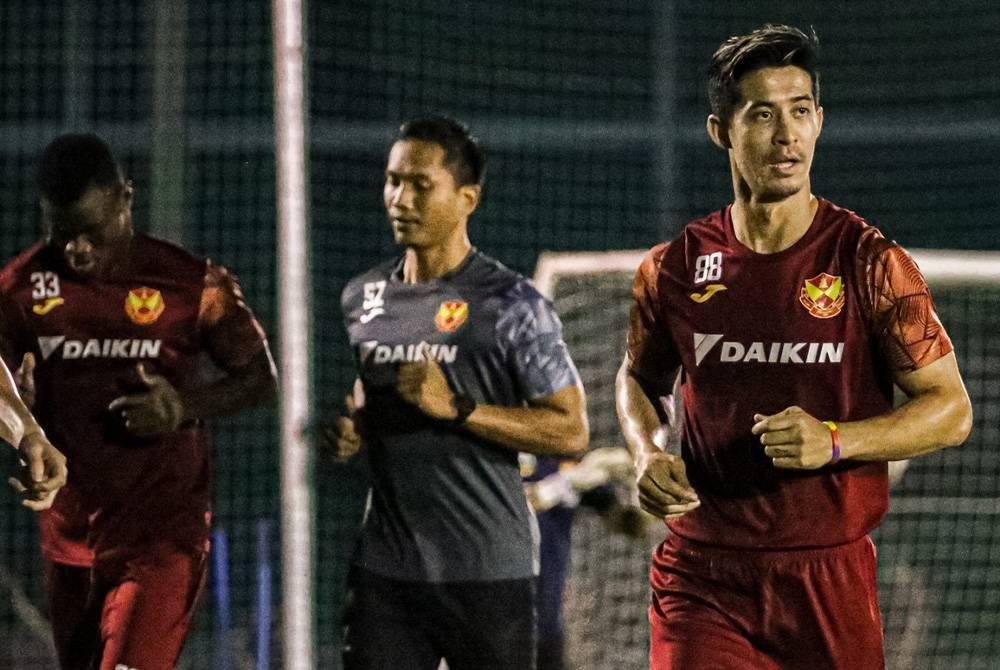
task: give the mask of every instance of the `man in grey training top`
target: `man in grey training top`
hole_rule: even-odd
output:
[[[359,375],[347,411],[327,436],[341,459],[350,457],[364,445],[372,471],[372,498],[352,573],[344,658],[346,668],[436,669],[443,658],[452,670],[534,668],[535,658],[534,576],[537,572],[534,522],[521,485],[517,452],[578,456],[587,449],[588,435],[584,392],[563,340],[561,325],[551,306],[526,279],[470,246],[467,219],[480,202],[485,156],[463,124],[440,116],[405,123],[388,156],[383,197],[396,242],[404,247],[404,253],[351,280],[342,294],[342,308]]]

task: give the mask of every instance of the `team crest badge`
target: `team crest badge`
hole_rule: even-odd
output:
[[[441,303],[434,320],[437,331],[444,333],[452,333],[457,331],[465,322],[468,316],[468,304],[464,301],[446,301]]]
[[[135,323],[141,325],[148,325],[154,323],[164,311],[165,305],[163,298],[159,290],[146,287],[131,289],[126,298],[125,305],[125,311],[128,317]]]
[[[845,302],[842,278],[828,274],[824,272],[810,279],[805,280],[799,296],[800,302],[815,318],[830,318],[838,315],[841,311]]]

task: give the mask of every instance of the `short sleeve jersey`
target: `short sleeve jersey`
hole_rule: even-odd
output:
[[[535,573],[535,532],[520,478],[517,453],[443,421],[429,419],[394,391],[398,364],[423,360],[425,353],[439,363],[453,391],[469,395],[480,403],[515,407],[578,383],[578,375],[563,341],[561,323],[549,304],[525,278],[474,249],[460,267],[440,279],[412,284],[401,281],[401,260],[385,263],[350,281],[342,293],[342,309],[359,376],[365,388],[366,403],[360,423],[372,474],[372,497],[356,560],[364,569],[396,579],[425,582],[479,581],[528,578]]]
[[[843,462],[811,472],[776,469],[751,431],[754,413],[773,414],[796,404],[820,420],[855,421],[883,414],[892,409],[893,373],[916,370],[953,351],[951,343],[936,314],[926,283],[911,257],[852,212],[821,199],[814,220],[804,236],[788,249],[772,254],[756,254],[736,240],[728,208],[689,224],[675,241],[654,247],[643,260],[634,282],[628,346],[631,370],[651,397],[670,394],[674,371],[681,366],[684,409],[682,451],[690,480],[702,499],[701,507],[669,523],[672,531],[686,538],[722,546],[773,548],[828,547],[857,539],[878,525],[889,503],[885,462]]]
[[[132,239],[128,262],[106,279],[82,281],[63,272],[61,263],[52,249],[38,244],[19,254],[0,273],[0,322],[15,368],[24,352],[35,352],[36,403],[33,411],[52,442],[66,454],[70,470],[69,486],[57,496],[54,507],[40,516],[43,553],[52,560],[72,565],[92,565],[94,555],[126,555],[162,541],[196,549],[206,546],[210,503],[210,461],[204,426],[194,421],[169,434],[145,440],[126,434],[120,419],[107,409],[114,398],[143,390],[136,368],[141,362],[149,373],[163,375],[178,389],[194,386],[201,380],[205,356],[224,371],[244,367],[265,344],[263,331],[246,304],[237,282],[225,269],[193,256],[176,246],[140,233]]]

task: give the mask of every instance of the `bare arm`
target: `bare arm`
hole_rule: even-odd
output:
[[[49,441],[18,393],[14,380],[7,366],[0,363],[0,438],[15,446],[20,453],[23,466],[18,476],[9,478],[8,482],[22,497],[24,506],[39,512],[52,506],[57,492],[67,481],[66,459]]]
[[[177,390],[164,376],[148,373],[142,363],[138,367],[139,376],[146,389],[142,392],[119,397],[110,403],[109,410],[120,413],[127,429],[135,435],[147,437],[175,430],[186,421],[216,417],[270,402],[276,396],[276,371],[268,349],[265,345],[244,366],[231,370],[221,379],[200,387]]]
[[[532,400],[527,407],[511,407],[492,405],[478,405],[462,424],[463,428],[474,434],[515,450],[529,453],[576,457],[584,453],[590,440],[584,392],[581,386],[577,384],[556,391],[550,395]],[[453,393],[437,362],[431,361],[401,364],[398,376],[397,389],[404,400],[416,406],[429,417],[450,421],[458,416]]]
[[[842,458],[866,461],[894,461],[918,456],[962,443],[969,434],[972,424],[972,407],[952,352],[920,369],[896,375],[896,382],[909,399],[890,413],[861,421],[837,423]],[[753,433],[761,436],[766,452],[778,467],[797,469],[816,469],[831,461],[831,431],[820,421],[837,417],[813,417],[799,408],[793,407],[771,416],[756,415]]]
[[[531,401],[527,407],[506,407],[494,405],[478,405],[462,425],[472,433],[516,450],[529,453],[575,457],[583,456],[589,441],[589,429],[583,389],[580,385],[572,385],[540,398]]]
[[[629,370],[627,355],[616,377],[616,407],[624,438],[634,460],[641,507],[651,514],[665,518],[677,517],[701,505],[697,494],[687,479],[685,464],[679,455],[665,453],[654,441],[653,436],[662,427],[653,403]]]
[[[25,435],[41,430],[28,408],[22,400],[19,394],[13,378],[6,365],[2,365],[0,372],[0,437],[11,445],[18,446]]]
[[[268,348],[266,344],[246,365],[227,374],[221,379],[209,384],[182,392],[184,407],[184,420],[211,418],[228,414],[243,409],[262,406],[273,402],[277,394],[277,371]]]

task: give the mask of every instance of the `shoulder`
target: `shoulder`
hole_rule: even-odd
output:
[[[856,212],[822,199],[824,229],[828,230],[840,240],[842,253],[846,254],[855,261],[856,268],[863,273],[870,271],[873,265],[893,256],[909,257],[906,251],[894,241],[887,239],[881,231]]]
[[[24,280],[25,275],[44,266],[43,258],[46,247],[41,243],[36,243],[21,251],[0,270],[0,291],[8,291],[16,284]]]
[[[464,283],[473,284],[488,291],[503,293],[509,291],[523,290],[528,287],[533,288],[529,281],[522,275],[496,259],[474,248],[472,255],[467,264],[455,277],[455,282],[460,284]]]
[[[465,284],[474,288],[476,292],[486,297],[493,296],[499,297],[504,305],[531,304],[547,302],[531,280],[497,260],[477,250],[468,264],[455,279],[455,283],[460,285]]]
[[[400,261],[399,257],[388,259],[353,277],[347,281],[341,294],[341,304],[348,304],[363,295],[365,285],[380,282],[388,282]]]
[[[840,239],[842,244],[848,246],[852,252],[856,250],[860,254],[877,254],[892,246],[899,246],[886,239],[880,230],[855,211],[835,204],[820,197],[820,203],[823,229],[836,236]]]
[[[133,261],[138,269],[157,274],[168,275],[183,279],[195,278],[199,281],[204,277],[206,270],[210,263],[204,258],[198,256],[177,244],[145,233],[139,233],[134,237],[132,255]]]
[[[648,250],[644,255],[637,270],[637,278],[646,281],[653,279],[659,274],[660,270],[664,263],[668,253],[673,246],[675,253],[679,245],[673,241],[665,241],[657,244]]]
[[[716,210],[704,216],[691,220],[685,225],[675,241],[684,244],[711,242],[723,245],[727,241],[726,226],[728,208]]]
[[[499,331],[519,331],[527,324],[531,324],[533,330],[549,330],[560,327],[551,301],[542,294],[530,279],[480,251],[476,250],[472,259],[456,278],[456,284],[468,286],[473,289],[469,294],[490,312],[496,313],[496,326]]]
[[[699,255],[716,251],[723,251],[732,243],[726,229],[727,209],[721,209],[687,223],[676,237],[669,241],[663,242],[653,247],[647,255],[643,262],[647,270],[655,268],[682,271],[692,264]]]

